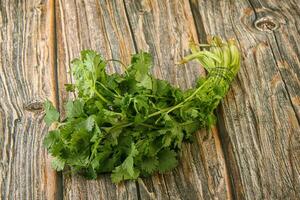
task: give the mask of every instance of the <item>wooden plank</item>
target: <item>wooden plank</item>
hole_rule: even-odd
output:
[[[180,59],[188,48],[188,42],[189,36],[197,37],[188,1],[174,1],[170,2],[148,1],[128,1],[124,4],[120,1],[99,1],[87,0],[76,2],[58,0],[56,4],[58,49],[59,76],[60,98],[61,106],[69,97],[64,91],[63,85],[73,80],[67,73],[71,59],[78,56],[80,51],[85,48],[90,48],[100,51],[105,57],[120,59],[128,63],[130,58],[130,54],[140,50],[150,51],[154,56],[155,65],[153,72],[157,77],[166,79],[178,86],[185,88],[190,87],[197,76],[204,71],[195,63],[182,67],[175,67],[174,63]],[[179,167],[173,172],[166,175],[157,175],[147,179],[140,179],[137,184],[129,182],[115,186],[111,183],[109,175],[101,175],[97,181],[87,181],[81,177],[64,173],[64,198],[69,199],[176,199],[198,199],[217,198],[224,199],[230,197],[229,181],[227,179],[226,167],[218,135],[215,129],[210,133],[206,132],[198,133],[194,144],[186,144],[183,150],[182,161]],[[118,67],[111,67],[110,71],[120,71]]]
[[[204,70],[196,63],[191,63],[185,66],[175,66],[175,63],[181,59],[188,51],[188,42],[191,36],[197,41],[197,35],[195,25],[190,6],[188,1],[172,0],[174,1],[125,1],[129,19],[133,32],[134,39],[138,50],[147,50],[153,54],[155,66],[153,72],[156,77],[167,80],[173,84],[185,88],[191,88],[195,80],[200,74],[204,74]],[[148,179],[139,180],[139,187],[141,199],[214,199],[227,199],[231,198],[229,181],[227,175],[225,163],[217,131],[214,128],[212,132],[207,132],[203,131],[196,133],[197,140],[192,144],[184,144],[179,167],[172,172],[165,175],[158,175]]]
[[[130,28],[126,19],[126,14],[123,1],[108,2],[95,0],[71,1],[57,0],[56,2],[58,47],[59,85],[61,108],[60,106],[61,113],[64,110],[63,105],[69,97],[64,90],[64,84],[72,81],[72,77],[68,73],[71,59],[79,56],[80,51],[87,48],[96,50],[102,54],[107,58],[115,58],[122,59],[125,63],[129,62],[131,53],[134,53],[134,44],[131,38]],[[135,182],[130,182],[116,186],[111,182],[109,174],[100,176],[96,181],[89,181],[82,177],[75,175],[64,173],[64,199],[138,199],[137,188]],[[121,68],[114,68],[112,64],[108,69],[112,72]]]
[[[239,74],[219,111],[219,118],[221,133],[221,139],[233,186],[233,196],[237,199],[300,199],[300,164],[299,160],[300,154],[300,128],[299,119],[300,71],[299,67],[300,45],[295,41],[300,41],[299,30],[299,4],[294,1],[280,1],[270,0],[262,2],[258,0],[242,1],[202,1],[190,0],[195,15],[199,15],[198,22],[203,24],[206,33],[221,35],[227,38],[233,37],[237,40],[242,51],[243,63]]]
[[[56,174],[49,166],[47,155],[41,141],[48,129],[43,122],[42,102],[47,98],[56,103],[55,71],[54,36],[54,5],[52,0],[42,2],[37,0],[21,1],[16,1],[0,0],[0,59],[0,155],[1,159],[0,170],[1,176],[0,183],[1,199],[57,199],[58,191]]]

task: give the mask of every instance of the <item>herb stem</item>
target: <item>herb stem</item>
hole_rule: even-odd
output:
[[[112,62],[116,62],[120,63],[124,70],[126,74],[127,75],[128,75],[127,68],[125,64],[121,61],[116,59],[110,59],[105,61]]]
[[[114,90],[114,92],[109,89],[104,85],[100,82],[98,81],[95,82],[97,83],[101,86],[106,90],[112,93],[113,93],[114,97],[118,98],[122,98],[122,96],[118,93],[116,93],[118,92]]]
[[[156,129],[160,129],[158,127],[150,125],[150,124],[143,123],[139,123],[139,125],[141,125],[145,127]]]
[[[106,103],[109,103],[109,101],[105,98],[94,88],[93,89],[94,91],[100,99]]]
[[[191,99],[202,89],[205,84],[204,82],[204,84],[197,88],[197,90],[187,98],[183,101],[176,105],[175,106],[164,109],[161,110],[153,113],[148,116],[148,118],[151,118],[152,117],[160,114],[166,112],[167,114],[173,111],[174,110],[179,108],[183,106],[184,104],[185,103]]]

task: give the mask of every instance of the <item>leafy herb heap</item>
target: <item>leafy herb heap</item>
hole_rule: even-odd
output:
[[[44,144],[54,158],[52,164],[56,170],[62,170],[67,166],[89,178],[95,179],[99,173],[111,172],[112,181],[117,183],[123,180],[136,179],[140,176],[148,176],[155,172],[163,173],[176,167],[178,163],[178,155],[183,141],[192,139],[192,133],[201,128],[208,128],[216,121],[213,112],[226,93],[232,80],[239,70],[240,58],[239,52],[233,41],[223,42],[216,37],[211,40],[209,45],[198,46],[192,42],[191,46],[192,54],[184,58],[181,63],[196,59],[208,72],[207,77],[200,77],[195,88],[185,91],[174,87],[164,80],[159,80],[150,75],[149,70],[152,66],[152,57],[147,53],[141,53],[133,55],[131,63],[126,69],[124,74],[107,74],[105,68],[108,62],[94,51],[89,50],[81,51],[81,59],[75,59],[72,63],[72,73],[77,83],[67,85],[67,91],[77,91],[78,97],[74,100],[70,100],[66,105],[66,119],[60,121],[58,113],[49,100],[45,104],[46,115],[45,120],[48,126],[55,122],[57,128],[49,132],[44,140]]]

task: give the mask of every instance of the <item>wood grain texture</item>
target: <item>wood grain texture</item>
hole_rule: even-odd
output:
[[[18,1],[0,0],[0,173],[1,177],[0,182],[1,199],[163,199],[300,199],[300,34],[300,5],[298,0],[285,1],[273,0],[208,1],[204,0],[86,0],[75,1],[53,0],[36,0]],[[90,48],[99,51],[104,57],[120,59],[129,64],[131,54],[143,50],[152,53],[155,65],[152,71],[156,77],[167,80],[174,85],[185,89],[193,86],[195,79],[205,71],[192,62],[184,66],[176,66],[175,63],[188,53],[188,37],[205,42],[207,35],[220,35],[225,38],[235,38],[241,48],[243,61],[241,69],[228,94],[217,111],[219,125],[210,132],[199,131],[193,144],[184,144],[179,166],[171,172],[164,175],[157,175],[134,182],[127,182],[117,185],[112,184],[109,174],[101,175],[94,181],[88,181],[81,177],[63,172],[63,186],[60,182],[60,175],[52,170],[49,163],[50,159],[42,146],[42,140],[48,129],[43,122],[42,102],[47,98],[53,101],[63,114],[65,101],[71,97],[64,90],[64,84],[73,81],[69,73],[70,60],[78,56],[82,49]],[[107,70],[111,72],[121,72],[121,67],[111,62]]]
[[[54,12],[53,1],[40,1],[36,0],[24,1],[15,1],[1,0],[0,5],[0,117],[0,172],[1,176],[0,183],[1,199],[56,199],[57,191],[57,178],[56,174],[49,166],[47,155],[42,145],[42,138],[48,129],[43,122],[42,102],[47,98],[56,103],[55,88],[54,48],[53,33]]]
[[[125,63],[129,62],[131,53],[134,53],[134,46],[123,3],[122,1],[110,2],[92,0],[76,1],[72,1],[56,0],[57,23],[58,61],[58,67],[60,99],[60,109],[63,114],[64,108],[63,106],[69,97],[65,91],[64,84],[72,82],[72,78],[68,72],[71,60],[79,56],[81,50],[88,49],[93,49],[98,51],[106,58],[117,58],[122,59]],[[63,174],[64,180],[64,199],[138,199],[137,187],[135,182],[129,182],[116,186],[111,182],[109,174],[99,176],[99,179],[95,181],[90,181],[80,176],[65,173]],[[107,69],[111,72],[117,71],[120,72],[120,67],[112,65]]]
[[[177,0],[169,1],[146,1],[125,1],[131,27],[132,27],[134,39],[138,50],[148,50],[154,57],[154,64],[153,72],[156,77],[167,80],[173,84],[182,88],[188,88],[192,87],[195,80],[200,74],[204,74],[204,70],[196,63],[190,63],[185,66],[176,66],[175,63],[179,61],[184,55],[188,53],[188,45],[190,37],[194,38],[197,42],[197,33],[190,6],[188,1],[181,1]],[[230,198],[230,191],[225,164],[222,151],[217,132],[215,130],[211,132],[203,131],[196,133],[196,141],[191,144],[185,144],[183,148],[179,167],[165,175],[159,175],[155,176],[151,179],[139,180],[139,186],[141,199],[223,199]]]
[[[132,53],[143,50],[151,52],[154,56],[155,66],[152,71],[156,77],[168,80],[173,84],[184,88],[191,87],[196,77],[205,72],[195,62],[186,66],[176,67],[175,63],[187,53],[189,36],[197,39],[196,31],[188,1],[173,1],[169,2],[153,1],[101,1],[88,0],[77,2],[66,2],[61,0],[56,2],[59,75],[60,99],[60,106],[70,97],[65,93],[63,85],[73,79],[66,73],[69,69],[70,60],[78,56],[80,51],[85,48],[91,48],[97,50],[107,58],[121,59],[128,63]],[[140,179],[137,183],[129,182],[116,186],[112,184],[108,175],[100,175],[97,181],[88,181],[81,177],[64,173],[64,198],[69,199],[205,199],[210,198],[225,199],[230,197],[229,181],[227,179],[225,162],[217,132],[215,131],[197,133],[195,144],[186,144],[183,149],[181,164],[174,172],[164,175],[157,175],[147,179]],[[120,67],[111,65],[108,70],[120,72]],[[61,112],[65,108],[61,107]]]
[[[235,38],[240,46],[242,53],[243,61],[240,72],[231,89],[218,111],[222,142],[231,180],[233,185],[233,194],[236,199],[299,199],[300,168],[299,155],[300,138],[299,109],[300,82],[299,43],[300,39],[299,32],[299,1],[277,1],[273,0],[263,1],[256,0],[244,1],[200,1],[191,0],[191,6],[198,9],[193,10],[196,15],[202,16],[194,20],[201,20],[206,33],[220,35],[226,38]]]

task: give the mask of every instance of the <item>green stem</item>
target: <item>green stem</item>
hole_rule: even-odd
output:
[[[66,125],[64,124],[68,124],[64,122],[57,122],[58,124],[56,127],[56,129],[59,129],[60,127]]]
[[[205,84],[201,85],[199,88],[198,87],[196,91],[183,101],[176,105],[175,106],[164,109],[161,110],[156,112],[149,115],[148,118],[158,115],[165,112],[168,113],[172,112],[174,110],[179,108],[183,106],[184,104],[185,103],[191,99],[202,89]]]
[[[94,88],[93,89],[94,91],[100,99],[106,103],[109,103],[109,101],[105,98]]]
[[[188,97],[183,101],[176,105],[172,107],[166,108],[148,115],[148,118],[150,118],[157,115],[164,113],[168,114],[169,113],[181,107],[187,102],[191,100],[202,88],[203,90],[203,87],[209,83],[211,82],[207,81],[199,87]],[[212,80],[212,82],[218,81],[218,78],[214,77],[210,79]],[[225,74],[225,72],[222,72],[222,74]]]
[[[134,124],[133,122],[129,123],[121,124],[111,127],[112,128],[108,131],[110,132],[115,129],[118,129],[130,126]]]
[[[166,99],[168,97],[161,97],[153,95],[144,94],[143,96],[157,98],[161,98],[162,100],[162,98]]]
[[[120,63],[123,68],[125,73],[127,74],[125,75],[128,75],[127,68],[125,64],[121,61],[116,59],[110,59],[105,61],[112,62],[110,61],[115,62],[116,62]]]
[[[155,129],[159,129],[159,128],[145,123],[139,123],[139,125],[150,128]]]
[[[122,98],[122,96],[118,93],[116,93],[118,92],[114,90],[114,92],[109,89],[104,85],[100,82],[98,81],[95,82],[97,83],[101,86],[106,90],[112,93],[113,93],[114,97],[118,98]]]
[[[180,126],[184,126],[195,123],[195,121],[187,121],[189,122],[180,123]]]

